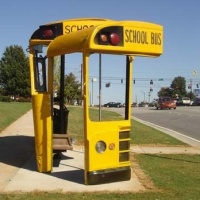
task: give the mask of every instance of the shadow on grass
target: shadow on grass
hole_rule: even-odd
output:
[[[150,154],[146,153],[143,155],[146,155],[150,157],[159,158],[169,160],[179,161],[184,162],[193,163],[200,164],[200,162],[198,162],[190,160],[182,159],[178,158],[170,157],[170,155],[166,156],[155,154]]]

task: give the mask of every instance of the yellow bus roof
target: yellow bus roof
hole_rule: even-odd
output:
[[[128,54],[144,56],[150,56],[157,57],[163,53],[163,27],[160,25],[146,22],[134,21],[108,21],[89,28],[74,32],[64,35],[59,36],[52,41],[49,45],[47,52],[48,57],[70,53],[77,52],[92,52],[105,53]],[[95,37],[99,31],[107,27],[118,27],[123,27],[123,46],[101,45],[94,43]]]

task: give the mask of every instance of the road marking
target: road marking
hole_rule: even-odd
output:
[[[140,119],[135,117],[131,117],[134,119],[144,124],[149,125],[150,125],[150,126],[155,128],[156,127],[162,130],[163,129],[167,131],[171,132],[186,138],[196,142],[200,143],[200,140],[195,139],[191,137],[185,135],[173,130],[160,126],[146,121]]]

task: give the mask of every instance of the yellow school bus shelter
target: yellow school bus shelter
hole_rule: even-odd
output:
[[[163,27],[152,23],[136,21],[118,21],[106,19],[94,18],[83,18],[77,19],[65,20],[42,25],[34,32],[30,39],[30,43],[29,47],[30,53],[31,93],[32,95],[33,113],[35,136],[35,145],[36,159],[39,172],[52,172],[53,151],[57,151],[72,150],[72,146],[66,129],[67,123],[66,121],[67,109],[64,103],[64,95],[65,55],[80,52],[82,55],[83,77],[84,140],[85,168],[84,170],[85,184],[96,184],[127,180],[131,179],[130,156],[130,140],[132,89],[132,67],[135,56],[158,57],[163,53]],[[89,116],[89,62],[90,56],[95,53],[100,54],[108,54],[123,55],[126,57],[124,65],[124,69],[126,72],[125,103],[125,115],[123,120],[109,121],[92,121]],[[61,68],[59,109],[55,110],[53,107],[54,101],[53,97],[54,71],[54,62],[56,56],[60,56]],[[47,51],[42,51],[45,46]],[[64,142],[58,143],[59,140]]]

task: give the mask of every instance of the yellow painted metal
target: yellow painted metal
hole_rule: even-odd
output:
[[[53,98],[53,87],[54,79],[53,81],[54,67],[54,58],[49,58],[48,61],[48,80],[47,78],[48,82],[47,80],[48,89],[48,93],[52,95]],[[53,104],[52,107],[53,109]]]
[[[118,121],[100,122],[96,122],[90,121],[90,120],[87,116],[87,127],[86,138],[85,143],[86,141],[85,148],[89,150],[88,151],[85,155],[86,159],[85,166],[85,170],[89,171],[93,171],[114,168],[122,167],[126,166],[130,166],[130,162],[129,160],[125,162],[119,162],[119,133],[123,131],[130,131],[130,120]],[[102,153],[98,153],[95,148],[98,141],[102,141],[106,143],[106,151]],[[111,145],[114,144],[114,149],[110,149],[109,146]],[[128,148],[127,152],[131,151]],[[130,138],[126,139],[130,141]]]
[[[87,176],[88,172],[91,172],[101,170],[105,170],[116,169],[122,167],[130,167],[130,159],[123,162],[119,162],[120,153],[124,152],[130,154],[130,148],[120,152],[119,147],[120,141],[119,137],[120,133],[126,132],[130,132],[131,122],[131,114],[130,112],[131,108],[132,80],[132,62],[134,58],[132,55],[128,57],[130,65],[128,66],[130,71],[130,75],[128,79],[129,85],[129,102],[128,117],[126,120],[114,121],[91,121],[89,117],[89,103],[90,99],[88,94],[89,88],[89,80],[88,68],[89,54],[83,52],[83,61],[84,93],[84,135],[85,157],[85,174],[84,172],[85,179],[85,183],[87,183]],[[96,145],[98,141],[102,141],[106,143],[106,150],[102,153],[98,153],[96,150]],[[130,141],[130,137],[123,139],[123,141]],[[110,148],[113,147],[115,148]]]
[[[49,45],[47,53],[47,57],[50,57],[63,54],[77,52],[84,52],[82,51],[89,52],[107,53],[118,54],[129,54],[133,55],[144,56],[157,57],[163,53],[163,26],[151,23],[134,21],[122,21],[118,22],[114,21],[107,21],[102,24],[91,27],[80,31],[69,33],[70,34],[60,36],[54,39]],[[113,26],[123,27],[123,46],[101,45],[95,43],[95,37],[99,31],[107,27],[115,27]]]
[[[29,60],[30,68],[30,76],[31,88],[31,92],[32,96],[34,94],[36,94],[35,88],[35,84],[34,79],[35,81],[34,76],[34,70],[35,72],[34,66],[34,62],[33,64],[34,57],[33,59],[34,55],[33,57],[32,47],[30,50]]]
[[[130,55],[132,56],[129,55],[127,59],[128,59],[129,65],[128,67],[130,71],[129,70],[129,75],[128,79],[129,83],[129,89],[128,94],[129,92],[128,100],[129,98],[128,103],[129,103],[128,108],[128,118],[130,121],[130,125],[131,123],[131,116],[132,118],[131,113],[132,108],[131,110],[132,98],[132,93],[133,89],[132,89],[133,87],[132,86],[133,70],[134,56]]]
[[[32,96],[32,103],[33,115],[35,139],[35,144],[36,158],[38,170],[40,172],[50,172],[52,169],[52,126],[51,105],[50,106],[51,99],[51,94],[47,94],[43,93],[45,94],[36,94]]]
[[[96,26],[109,21],[114,21],[114,20],[103,18],[78,18],[74,19],[70,19],[59,21],[57,21],[45,24],[46,25],[53,25],[58,23],[62,23],[63,32],[62,35],[68,35],[69,33],[73,33],[78,31],[87,29],[87,28]],[[41,40],[38,38],[39,39],[34,39],[30,40],[30,46],[41,44],[46,45],[47,45],[53,40]]]
[[[140,56],[144,56],[155,57],[160,56],[163,52],[163,27],[160,25],[155,24],[146,22],[134,21],[123,21],[119,22],[109,22],[106,24],[101,25],[96,28],[93,32],[89,42],[87,44],[90,50],[95,52],[96,50],[101,52],[101,51],[105,53],[109,51],[109,52],[122,54],[122,53],[126,54],[130,54]],[[110,26],[119,26],[123,27],[123,40],[124,46],[100,45],[94,42],[94,39],[97,33],[102,29],[107,27]]]
[[[114,20],[107,19],[103,18],[77,18],[79,19],[74,19],[63,21],[63,35],[76,32],[82,30],[102,24],[109,21],[109,22],[113,21],[114,23]]]
[[[53,74],[53,62],[50,58],[49,61],[48,80],[48,85],[49,93],[45,92],[44,93],[40,92],[37,92],[35,88],[35,80],[34,76],[35,74],[35,70],[33,60],[34,56],[33,55],[33,50],[34,49],[30,48],[30,74],[31,84],[32,104],[33,116],[34,126],[35,146],[36,160],[39,173],[40,172],[50,172],[52,169],[52,104],[51,106],[52,99],[51,101],[52,96]]]

